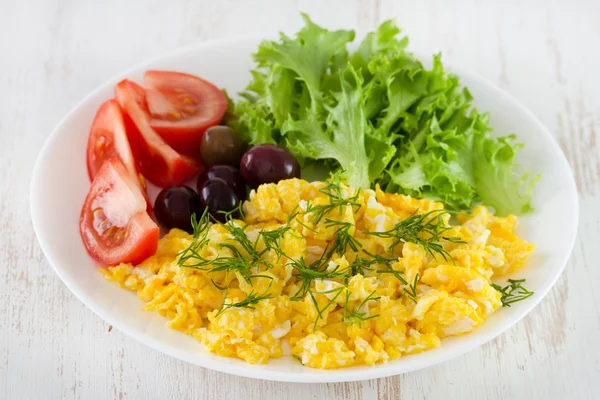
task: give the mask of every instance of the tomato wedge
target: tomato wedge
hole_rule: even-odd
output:
[[[119,158],[128,172],[139,181],[140,187],[146,198],[148,209],[151,210],[152,206],[146,195],[146,184],[142,175],[138,172],[136,163],[127,137],[123,113],[121,108],[115,99],[110,99],[103,103],[98,110],[91,127],[86,153],[88,174],[91,182],[93,180],[105,161],[115,157]]]
[[[167,143],[177,150],[188,154],[197,153],[202,135],[209,127],[219,124],[223,118],[228,106],[227,99],[223,92],[211,83],[193,75],[177,72],[149,70],[144,74],[144,84],[146,92],[148,108],[151,115],[150,125]]]
[[[166,143],[154,130],[150,125],[150,116],[147,109],[144,89],[133,82],[126,79],[117,84],[115,88],[115,96],[125,113],[125,121],[126,131],[132,148],[133,154],[139,165],[142,173],[148,180],[158,186],[163,187],[179,184],[186,179],[192,176],[200,167],[195,161],[178,153]]]
[[[159,228],[146,211],[146,200],[136,180],[127,170],[119,158],[115,157],[105,162],[96,175],[83,205],[80,216],[80,232],[85,246],[90,256],[100,263],[108,265],[115,265],[123,262],[138,263],[156,252],[159,236]]]
[[[137,175],[136,167],[133,155],[126,134],[122,111],[117,101],[112,98],[102,104],[98,110],[91,127],[87,148],[87,165],[89,178],[92,181],[105,161],[114,157],[118,157],[128,171],[133,176]]]

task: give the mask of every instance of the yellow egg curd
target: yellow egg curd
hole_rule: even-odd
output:
[[[292,179],[259,187],[243,205],[243,220],[229,218],[226,224],[212,223],[206,214],[195,227],[194,236],[175,228],[161,239],[156,254],[138,265],[124,264],[100,270],[106,278],[136,292],[144,303],[143,310],[157,312],[168,320],[168,327],[187,333],[201,342],[207,350],[222,356],[240,358],[249,363],[267,363],[270,358],[291,355],[305,366],[326,369],[384,362],[439,346],[443,337],[465,334],[474,330],[502,305],[504,299],[499,286],[492,286],[492,278],[514,272],[524,265],[534,246],[515,235],[517,217],[496,218],[485,206],[476,206],[470,214],[452,218],[441,203],[377,190],[356,190],[334,181],[317,182]]]

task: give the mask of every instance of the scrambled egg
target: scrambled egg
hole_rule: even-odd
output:
[[[513,216],[498,219],[482,206],[477,206],[469,216],[457,216],[458,224],[452,225],[448,214],[442,214],[443,223],[451,227],[443,234],[461,239],[456,241],[442,241],[443,249],[454,261],[435,252],[429,252],[421,244],[409,242],[393,246],[394,238],[365,232],[384,233],[408,217],[444,208],[441,203],[371,190],[358,192],[342,185],[343,198],[357,197],[355,203],[333,208],[329,214],[319,220],[312,217],[316,211],[315,206],[329,204],[332,198],[322,191],[326,183],[293,179],[259,187],[244,205],[245,221],[230,222],[242,228],[249,239],[254,242],[262,230],[269,231],[291,224],[280,243],[281,253],[271,250],[262,255],[269,265],[252,265],[252,277],[233,270],[200,270],[178,265],[179,254],[193,243],[194,237],[175,228],[161,239],[156,254],[138,265],[124,264],[102,270],[106,278],[136,292],[144,303],[143,310],[157,312],[167,318],[169,327],[187,333],[201,342],[209,351],[223,356],[240,358],[250,363],[266,363],[269,359],[291,354],[305,366],[327,369],[363,364],[372,365],[436,347],[444,337],[468,333],[476,328],[501,305],[501,294],[491,286],[491,278],[512,272],[522,267],[535,246],[514,235],[518,220]],[[347,246],[343,254],[334,253],[324,264],[332,276],[310,279],[303,284],[292,260],[302,260],[307,265],[317,265],[345,222],[348,229],[347,234],[359,244],[358,252]],[[231,253],[231,249],[218,244],[231,243],[243,253],[243,249],[223,225],[213,224],[207,230],[208,243],[197,249],[202,256],[211,259]],[[335,271],[348,271],[349,266],[365,254],[393,257],[393,261],[385,269],[376,263],[369,268],[357,268],[351,276],[335,276]]]

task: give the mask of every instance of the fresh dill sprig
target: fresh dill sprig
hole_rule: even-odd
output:
[[[305,259],[302,257],[296,260],[292,260],[290,264],[294,270],[293,276],[300,282],[300,286],[297,291],[290,299],[294,301],[301,300],[310,292],[311,283],[316,279],[323,279],[349,278],[351,277],[350,268],[341,268],[338,264],[335,268],[330,269],[325,255],[327,251],[325,251],[318,260],[311,263],[306,263]]]
[[[355,226],[354,223],[326,218],[325,223],[325,228],[337,227],[334,240],[332,241],[328,251],[328,257],[330,257],[334,254],[342,255],[346,252],[348,247],[354,252],[358,252],[362,246],[360,242],[352,235],[350,234],[350,230]]]
[[[288,224],[273,230],[266,230],[264,229],[259,232],[259,238],[261,238],[265,247],[263,253],[267,252],[271,250],[275,252],[278,256],[278,258],[287,257],[287,256],[281,247],[281,243],[286,233],[292,230],[291,226]]]
[[[350,267],[352,268],[354,274],[355,269],[369,269],[374,265],[379,265],[384,267],[386,269],[377,269],[376,272],[381,273],[390,273],[404,285],[403,291],[413,302],[417,303],[417,293],[416,291],[418,282],[419,274],[417,273],[412,283],[409,283],[404,277],[402,271],[398,271],[393,268],[392,263],[397,261],[398,257],[388,256],[388,257],[370,253],[369,251],[363,250],[371,259],[358,258]]]
[[[211,282],[216,289],[217,287],[217,289],[222,291],[227,290],[227,287],[224,287],[217,284],[214,280],[214,279],[211,278]]]
[[[332,305],[336,304],[335,301],[346,287],[341,285],[340,287],[333,289],[325,291],[308,291],[308,294],[310,297],[318,314],[313,326],[313,330],[316,330],[319,319],[324,319],[323,313]],[[321,309],[319,307],[318,302],[314,294],[331,294],[334,293],[336,294],[328,300],[330,301]]]
[[[375,263],[374,260],[369,260],[365,258],[360,257],[356,257],[354,261],[350,264],[351,275],[353,276],[357,274],[363,274],[365,270],[369,270],[373,265]]]
[[[418,272],[414,278],[413,282],[410,284],[404,287],[403,290],[413,302],[417,303],[417,291],[416,293],[419,276]]]
[[[320,192],[329,197],[329,204],[316,205],[309,202],[306,207],[305,214],[310,214],[309,222],[315,225],[319,224],[323,219],[332,212],[337,209],[338,215],[342,216],[344,211],[344,207],[351,206],[353,210],[362,207],[359,202],[360,190],[357,190],[351,197],[345,198],[344,197],[341,181],[338,176],[337,178],[332,178],[326,182],[324,187],[319,189]]]
[[[345,301],[342,319],[343,323],[350,324],[357,322],[362,326],[362,322],[379,316],[379,314],[366,316],[367,312],[365,311],[361,311],[366,304],[370,301],[375,301],[380,299],[380,297],[373,297],[375,293],[375,290],[359,304],[356,310],[349,310],[348,303],[351,292],[347,290]]]
[[[258,253],[255,251],[248,255],[244,255],[233,243],[226,242],[218,243],[216,246],[221,249],[226,248],[232,253],[232,256],[225,256],[219,255],[215,258],[205,258],[198,252],[202,247],[208,243],[208,239],[203,241],[195,241],[187,248],[181,254],[178,264],[183,267],[214,273],[223,271],[228,272],[238,272],[247,280],[251,276],[251,272],[257,260]],[[220,289],[222,288],[217,285],[213,282],[214,286]]]
[[[417,296],[416,289],[419,275],[417,273],[412,283],[410,283],[403,277],[401,272],[396,270],[388,263],[381,264],[387,269],[383,270],[378,270],[379,273],[390,273],[394,275],[404,286],[403,291],[413,302],[417,303]]]
[[[390,238],[394,240],[387,250],[388,253],[392,253],[395,247],[402,243],[415,243],[420,245],[431,255],[436,259],[436,254],[441,255],[446,261],[450,260],[454,262],[453,258],[443,245],[442,240],[454,243],[466,243],[459,238],[444,236],[445,232],[452,228],[447,226],[442,218],[444,214],[448,214],[448,211],[442,210],[434,210],[421,214],[417,214],[418,209],[405,219],[401,221],[389,230],[381,232],[364,232],[364,234],[375,236],[382,238]]]
[[[243,202],[240,201],[235,208],[229,211],[220,211],[216,212],[219,214],[224,216],[223,217],[225,221],[226,222],[230,221],[234,219],[238,219],[245,220],[245,217],[243,209]]]
[[[522,287],[522,283],[526,282],[526,279],[508,279],[508,283],[505,287],[492,283],[491,285],[493,288],[501,293],[501,299],[502,307],[510,307],[513,303],[521,301],[530,297],[535,293],[532,291],[530,291],[523,286]]]
[[[236,243],[240,245],[247,254],[247,256],[243,256],[233,243],[227,242],[218,243],[217,246],[229,248],[238,258],[245,258],[250,263],[265,262],[262,258],[262,254],[257,251],[255,242],[251,241],[245,230],[246,226],[239,226],[231,217],[232,214],[228,214],[226,222],[222,225],[233,238]]]
[[[351,275],[353,276],[357,274],[364,274],[365,270],[371,270],[375,265],[380,264],[387,265],[388,263],[397,261],[398,257],[386,257],[378,255],[373,254],[368,251],[364,249],[362,251],[371,258],[366,258],[358,256],[353,260],[349,267],[351,271]],[[378,272],[382,272],[380,269]]]
[[[191,223],[193,230],[193,240],[189,247],[179,253],[179,257],[177,264],[181,267],[185,267],[201,269],[206,264],[206,260],[196,251],[208,244],[208,232],[211,225],[209,212],[206,208],[198,220],[195,212],[191,217]],[[197,261],[191,265],[189,262],[192,261]]]
[[[301,358],[298,356],[294,354],[292,354],[293,359],[294,358],[303,365],[305,365],[302,362]]]
[[[211,224],[210,221],[210,217],[208,212],[208,208],[205,209],[198,220],[195,212],[191,217],[191,223],[193,230],[193,237],[198,238],[206,236],[206,235]]]
[[[299,219],[295,221],[297,222],[297,223],[306,229],[316,234],[319,232],[315,229],[309,226],[305,223]]]
[[[272,298],[274,296],[269,291],[271,287],[273,282],[273,278],[269,276],[261,275],[256,275],[252,277],[265,277],[271,279],[271,281],[268,286],[263,293],[264,294],[259,295],[253,290],[249,293],[247,293],[245,298],[239,302],[231,303],[226,303],[227,297],[227,293],[224,294],[223,300],[220,308],[215,317],[219,316],[226,310],[230,308],[245,308],[254,309],[256,304],[263,300]]]
[[[195,215],[192,216],[193,235],[194,239],[190,245],[181,252],[177,262],[180,267],[191,268],[212,273],[224,271],[227,272],[240,272],[243,277],[247,280],[252,274],[252,268],[259,262],[263,262],[261,255],[256,249],[255,245],[248,237],[243,228],[233,221],[233,216],[241,210],[241,205],[238,209],[225,213],[226,223],[222,223],[215,220],[214,223],[218,224],[224,227],[233,238],[234,242],[225,242],[217,243],[216,247],[220,249],[228,249],[232,254],[232,256],[224,256],[220,255],[215,258],[204,258],[199,251],[209,243],[208,234],[209,229],[212,224],[210,215],[206,208],[201,217],[197,220]],[[213,281],[215,287],[219,289],[224,289]]]
[[[227,257],[223,257],[219,256],[213,260],[209,260],[210,269],[207,271],[211,273],[220,272],[239,272],[241,276],[249,282],[252,275],[252,270],[253,264],[250,263],[249,260],[242,256]]]
[[[245,308],[254,309],[256,304],[262,300],[269,299],[273,297],[272,293],[263,293],[262,295],[258,295],[253,289],[250,293],[248,293],[244,299],[238,302],[232,303],[225,303],[227,297],[225,293],[225,295],[221,307],[215,316],[216,317],[220,315],[228,309],[231,308]]]
[[[248,277],[248,280],[251,281],[252,279],[259,278],[269,279],[271,281],[268,289],[271,287],[273,280],[274,282],[274,277],[269,275],[259,274],[253,274]]]

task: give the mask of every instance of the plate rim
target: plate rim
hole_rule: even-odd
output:
[[[570,242],[560,262],[561,267],[551,279],[545,280],[542,286],[543,294],[534,298],[514,316],[509,321],[503,328],[467,342],[454,349],[447,350],[435,359],[416,362],[408,368],[400,364],[377,364],[369,368],[356,371],[351,369],[324,370],[312,370],[305,373],[270,371],[268,375],[252,369],[251,363],[243,366],[216,363],[196,358],[193,354],[184,352],[148,336],[142,336],[126,324],[120,322],[109,313],[104,311],[61,269],[52,249],[43,239],[36,223],[39,219],[38,200],[41,196],[38,192],[41,165],[63,125],[78,112],[85,103],[114,82],[161,60],[215,46],[231,44],[243,41],[259,41],[273,36],[265,33],[265,35],[239,35],[182,46],[136,64],[104,81],[72,106],[67,114],[61,118],[45,141],[37,156],[31,177],[29,203],[33,228],[38,242],[47,261],[68,289],[87,307],[99,317],[131,338],[153,349],[186,362],[208,369],[240,376],[271,381],[306,383],[322,383],[345,382],[387,377],[419,370],[439,364],[472,351],[480,347],[505,333],[537,307],[550,292],[562,274],[572,254],[577,238],[580,212],[579,196],[572,168],[556,139],[536,115],[519,100],[485,78],[453,62],[444,63],[445,67],[461,78],[466,76],[482,85],[488,90],[512,103],[532,121],[546,137],[550,144],[560,155],[560,162],[566,170],[574,207],[572,224],[564,230],[569,232]],[[417,51],[412,52],[421,61],[429,57]],[[355,29],[359,38],[360,31]]]

